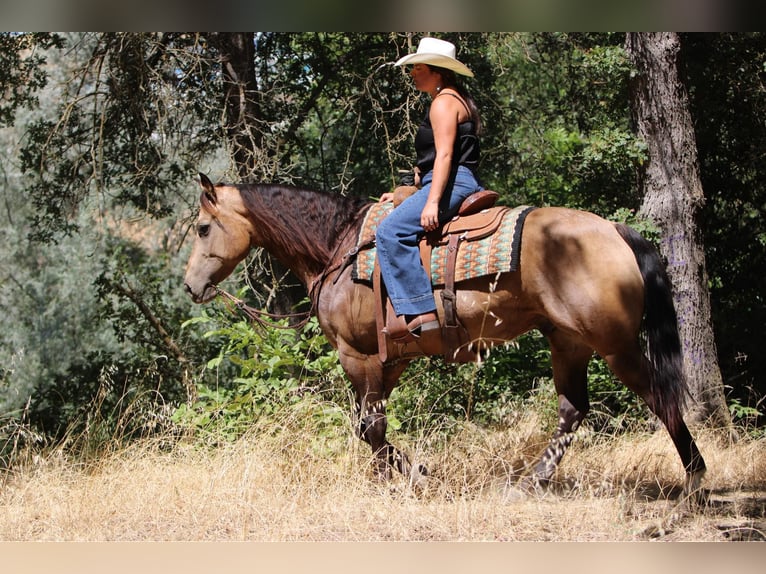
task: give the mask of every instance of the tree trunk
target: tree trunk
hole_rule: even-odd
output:
[[[224,91],[224,129],[231,146],[234,161],[241,178],[246,181],[257,178],[259,165],[258,158],[263,147],[263,136],[258,128],[261,118],[255,69],[254,33],[211,33],[209,37],[212,44],[219,53]]]
[[[647,143],[649,160],[641,176],[644,195],[640,213],[657,225],[661,233],[660,252],[666,260],[672,284],[684,355],[684,367],[693,400],[686,415],[689,422],[703,423],[717,427],[731,427],[731,420],[726,404],[711,319],[710,297],[702,238],[698,225],[698,221],[704,198],[699,172],[696,142],[686,91],[678,76],[677,63],[680,41],[676,33],[628,33],[626,39],[626,49],[637,72],[631,86],[633,114],[639,136]]]

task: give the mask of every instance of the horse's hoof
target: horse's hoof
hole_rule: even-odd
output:
[[[547,488],[549,481],[536,476],[528,476],[521,479],[518,483],[517,488],[522,491],[528,496],[542,496],[547,492]]]
[[[700,471],[688,473],[685,479],[684,488],[681,497],[681,502],[691,510],[696,510],[702,508],[707,505],[710,496],[710,492],[700,486],[705,473],[704,469]]]
[[[515,485],[507,484],[503,490],[502,498],[504,503],[513,503],[520,502],[530,499],[530,494],[526,490]]]
[[[414,464],[409,475],[409,485],[417,494],[424,494],[426,491],[430,482],[427,468],[421,464]]]

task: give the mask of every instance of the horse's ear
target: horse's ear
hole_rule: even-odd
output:
[[[208,177],[202,173],[198,173],[199,183],[203,191],[201,198],[202,205],[208,210],[211,211],[216,208],[217,198],[214,186]]]

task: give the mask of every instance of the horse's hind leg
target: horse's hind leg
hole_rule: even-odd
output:
[[[574,438],[574,433],[590,409],[587,388],[587,366],[593,352],[591,348],[559,331],[555,331],[548,338],[550,343],[555,387],[558,395],[558,410],[559,418],[557,427],[549,444],[536,464],[530,476],[523,481],[523,486],[530,487],[547,486],[564,454]]]
[[[622,382],[641,397],[664,424],[670,435],[675,447],[679,454],[686,472],[684,491],[686,495],[695,496],[699,494],[699,487],[706,470],[705,462],[689,430],[682,417],[679,404],[663,404],[654,397],[650,384],[650,363],[637,345],[628,352],[618,353],[604,357],[610,367]]]

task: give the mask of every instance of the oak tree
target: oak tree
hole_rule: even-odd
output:
[[[647,143],[649,159],[642,173],[643,200],[640,212],[659,227],[661,234],[660,250],[666,261],[672,282],[684,355],[684,368],[694,402],[687,415],[694,422],[708,421],[714,426],[729,425],[730,417],[726,406],[713,329],[704,247],[698,222],[705,199],[700,178],[696,141],[686,90],[679,78],[677,65],[680,43],[678,33],[628,33],[626,39],[626,48],[636,69],[631,88],[634,116],[638,133]]]

